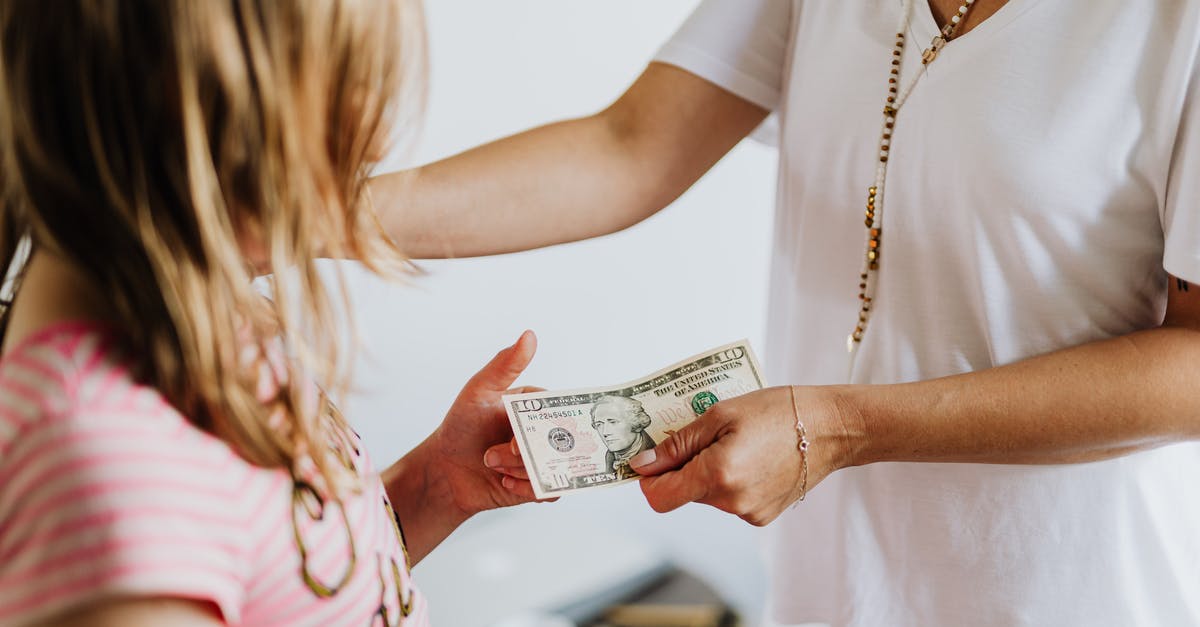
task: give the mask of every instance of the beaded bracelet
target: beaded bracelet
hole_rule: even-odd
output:
[[[806,436],[806,430],[800,418],[794,392],[795,386],[789,386],[789,390],[795,422],[795,429],[797,433],[798,439],[797,449],[800,453],[801,459],[801,478],[800,485],[801,489],[798,501],[804,501],[807,490],[808,466],[807,453],[809,446],[809,442]]]

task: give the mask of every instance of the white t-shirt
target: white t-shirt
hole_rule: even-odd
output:
[[[1200,2],[1191,0],[1011,0],[985,22],[948,45],[918,84],[898,117],[889,161],[878,291],[864,342],[849,375],[846,339],[857,318],[867,188],[873,183],[891,51],[903,0],[706,0],[658,56],[777,113],[780,123],[780,167],[769,315],[768,369],[775,384],[884,383],[921,380],[1001,365],[1039,354],[1157,326],[1163,317],[1168,272],[1200,284]],[[1005,626],[1200,625],[1200,444],[1188,442],[1097,463],[1046,466],[884,463],[838,471],[772,526],[772,610],[777,620],[863,626]],[[917,0],[904,59],[902,83],[914,75],[936,28],[927,0]]]

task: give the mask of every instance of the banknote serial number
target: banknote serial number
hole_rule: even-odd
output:
[[[563,410],[544,411],[540,411],[533,413],[526,413],[521,416],[522,420],[533,421],[546,421],[567,418],[573,418],[581,416],[585,413],[582,409],[561,409]]]

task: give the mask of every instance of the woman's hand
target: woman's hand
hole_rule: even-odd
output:
[[[522,470],[519,474],[499,474],[485,466],[485,458],[492,463],[495,450],[510,451],[513,435],[508,417],[500,398],[503,394],[535,391],[539,388],[509,388],[532,360],[536,349],[536,339],[532,331],[525,331],[515,344],[502,350],[468,381],[449,410],[443,422],[430,438],[432,464],[430,480],[449,492],[456,507],[468,516],[489,509],[514,505],[534,500],[533,491]],[[516,456],[516,463],[520,467],[520,458]]]
[[[631,466],[644,476],[640,483],[649,504],[658,512],[667,512],[691,501],[707,504],[736,515],[757,527],[768,524],[801,496],[803,490],[810,491],[833,471],[851,464],[863,429],[829,388],[796,387],[769,388],[716,403],[695,421],[631,460]],[[803,421],[808,441],[806,486],[802,486],[803,468],[795,415]],[[795,411],[792,402],[792,390],[795,394]]]

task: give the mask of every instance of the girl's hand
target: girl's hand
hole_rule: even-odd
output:
[[[485,466],[485,454],[495,450],[508,450],[513,436],[509,421],[501,400],[502,394],[531,392],[539,388],[509,388],[530,363],[536,351],[536,338],[531,331],[525,331],[515,344],[502,350],[467,382],[448,412],[443,422],[430,438],[433,467],[429,469],[428,480],[450,494],[456,508],[469,516],[484,510],[524,503],[534,500],[532,488],[522,470],[520,474],[499,474]]]
[[[515,437],[506,443],[496,445],[489,448],[484,457],[484,464],[501,475],[501,483],[505,488],[522,493],[527,489],[532,493],[527,471]],[[542,388],[526,387],[517,392],[525,392],[544,391]]]
[[[802,489],[810,491],[832,472],[851,464],[854,440],[862,429],[848,429],[847,412],[840,408],[837,397],[825,388],[810,388],[795,386],[795,413],[789,387],[768,388],[717,403],[697,419],[653,448],[634,457],[630,466],[644,476],[640,483],[649,504],[658,512],[666,512],[692,501],[707,504],[736,515],[755,526],[767,525],[802,495]],[[797,412],[805,427],[808,441],[806,486],[802,486],[803,468],[795,417]]]

